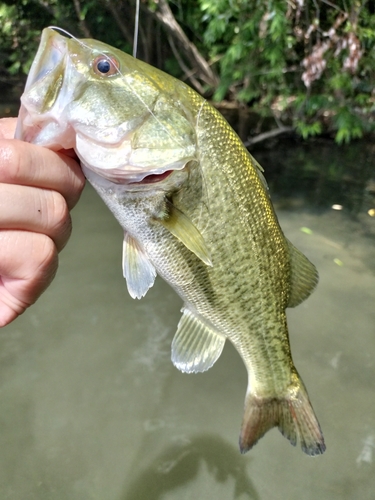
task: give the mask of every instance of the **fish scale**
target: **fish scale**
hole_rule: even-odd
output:
[[[227,338],[233,343],[248,370],[248,382],[240,440],[240,451],[247,452],[271,427],[276,427],[295,445],[298,438],[304,452],[312,456],[325,451],[324,439],[304,386],[291,358],[285,309],[299,304],[309,296],[317,282],[316,268],[283,235],[273,208],[261,168],[248,152],[221,114],[188,86],[172,77],[105,44],[94,40],[67,39],[48,27],[43,33],[39,49],[30,72],[23,96],[17,129],[17,137],[52,149],[75,148],[85,174],[124,229],[123,268],[129,292],[133,298],[141,298],[153,284],[157,273],[169,283],[184,301],[183,313],[172,343],[172,361],[183,373],[201,372],[210,368],[219,358]]]

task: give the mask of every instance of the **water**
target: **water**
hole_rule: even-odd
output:
[[[307,151],[296,147],[256,154],[267,170],[280,221],[287,236],[317,265],[321,275],[319,286],[309,300],[288,313],[292,349],[295,362],[307,386],[326,438],[327,452],[321,457],[311,458],[289,444],[276,429],[269,432],[245,457],[239,454],[237,443],[246,386],[246,371],[238,355],[228,342],[217,364],[206,374],[186,375],[179,373],[170,362],[170,345],[180,314],[181,301],[160,278],[141,302],[129,298],[121,272],[122,230],[89,186],[73,213],[74,233],[62,255],[57,278],[38,303],[0,333],[0,498],[4,500],[188,500],[192,499],[313,500],[374,499],[375,484],[375,219],[367,214],[375,205],[371,184],[374,162],[361,145],[353,156],[318,145]],[[327,175],[336,156],[340,172]],[[342,211],[330,209],[333,203],[345,205]]]

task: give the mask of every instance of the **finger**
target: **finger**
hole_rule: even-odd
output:
[[[4,326],[12,321],[34,302],[50,284],[56,272],[58,263],[57,250],[52,240],[47,236],[41,234],[24,231],[0,230],[0,326]]]
[[[71,221],[67,203],[61,194],[56,191],[31,187],[0,183],[0,229],[18,229],[47,234],[54,242],[59,252],[64,247],[71,233]]]
[[[0,183],[25,185],[51,189],[60,192],[67,202],[70,210],[78,200],[84,186],[85,179],[78,163],[72,158],[60,153],[57,153],[42,147],[17,140],[12,140],[2,139],[0,142]]]
[[[5,139],[12,139],[14,136],[17,122],[17,118],[4,118],[0,119],[0,138]]]

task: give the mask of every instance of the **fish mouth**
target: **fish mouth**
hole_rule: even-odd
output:
[[[164,180],[172,174],[174,170],[168,170],[160,174],[151,174],[144,177],[143,179],[139,181],[131,182],[128,184],[139,184],[137,185],[144,184],[152,184],[160,182]]]
[[[81,162],[81,167],[85,176],[93,185],[105,190],[111,190],[117,193],[130,192],[147,192],[156,190],[166,191],[179,189],[186,180],[189,174],[189,169],[190,165],[186,165],[182,170],[169,169],[161,173],[154,173],[144,176],[140,179],[127,179],[123,176],[120,178],[113,175],[109,176],[107,175],[103,176],[101,172],[88,166]]]
[[[37,82],[44,78],[47,75],[63,65],[67,52],[67,41],[66,37],[62,36],[54,30],[50,28],[47,28],[43,30],[39,47],[33,63],[31,67],[25,88],[25,93]]]
[[[125,183],[130,186],[135,185],[140,185],[155,184],[163,181],[167,179],[175,170],[171,169],[159,174],[150,174],[144,177],[138,181],[133,180]],[[67,149],[61,148],[57,152],[65,155],[75,159],[79,161],[79,157],[78,157],[74,148]],[[115,183],[123,184],[123,180],[119,181]],[[111,180],[114,181],[113,177]]]
[[[74,131],[63,117],[66,105],[74,96],[74,86],[64,85],[64,76],[67,70],[67,62],[69,58],[67,39],[52,29],[47,28],[43,30],[38,50],[30,70],[21,100],[21,105],[15,134],[15,138],[46,147],[55,151],[72,148],[75,144]],[[76,82],[78,77],[75,73]]]
[[[175,172],[179,171],[183,171],[186,169],[176,169],[170,168],[159,173],[158,173],[156,169],[152,170],[148,173],[143,172],[143,173],[126,170],[119,168],[103,170],[103,169],[94,167],[85,162],[84,158],[81,157],[79,153],[75,150],[82,166],[86,167],[88,171],[91,171],[108,182],[110,182],[114,184],[132,187],[150,185],[160,183],[166,180]]]

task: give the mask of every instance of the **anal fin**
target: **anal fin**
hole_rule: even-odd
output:
[[[125,232],[124,234],[123,247],[123,274],[126,280],[129,293],[132,298],[142,298],[153,285],[156,277],[156,270],[139,244],[132,236]]]
[[[185,308],[172,343],[172,361],[175,366],[183,372],[190,373],[202,372],[208,370],[216,361],[220,356],[224,346],[226,338],[198,315],[193,314],[189,309]]]

